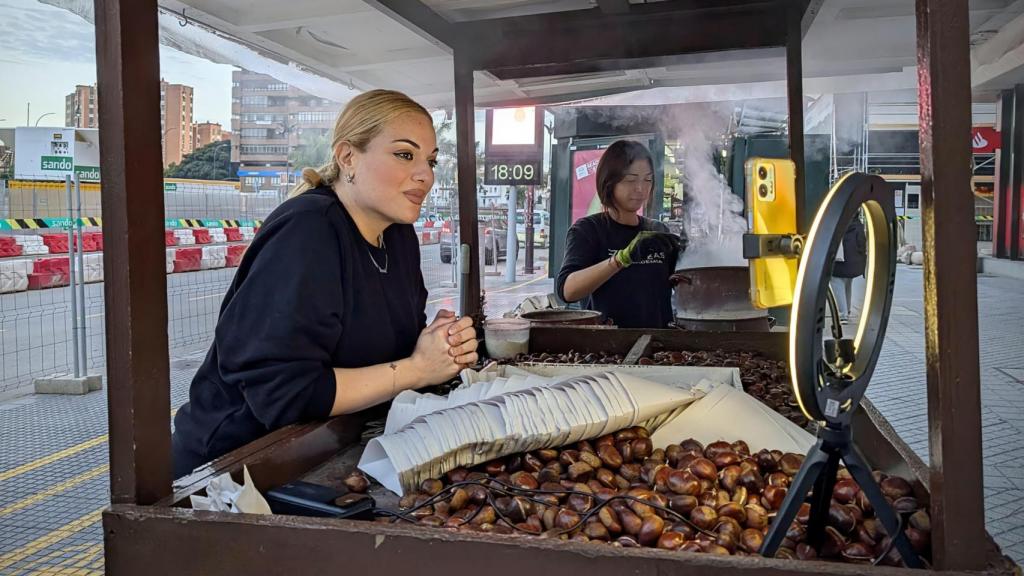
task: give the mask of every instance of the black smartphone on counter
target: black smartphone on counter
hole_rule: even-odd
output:
[[[338,505],[335,501],[346,494],[329,487],[302,481],[295,481],[270,490],[266,494],[267,500],[273,513],[306,516],[344,518],[371,518],[375,503],[374,499],[367,495],[343,505]]]

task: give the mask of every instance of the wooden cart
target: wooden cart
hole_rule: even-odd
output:
[[[435,531],[406,526],[280,516],[269,517],[198,512],[179,505],[213,475],[247,465],[263,488],[339,466],[335,455],[351,446],[362,424],[354,417],[285,428],[231,453],[171,486],[166,288],[163,261],[157,6],[156,0],[95,0],[105,235],[105,282],[110,424],[111,506],[103,515],[107,571],[112,574],[270,574],[314,572],[556,574],[689,573],[860,574],[865,566],[685,554]],[[925,299],[930,465],[926,468],[867,403],[856,426],[860,444],[876,467],[912,472],[930,491],[934,563],[937,570],[1007,573],[1013,569],[984,532],[976,293],[975,262],[971,198],[960,193],[970,180],[968,0],[917,0],[923,218],[925,235]],[[745,48],[786,47],[791,151],[802,180],[803,153],[801,39],[823,0],[675,0],[639,6],[610,1],[590,10],[456,23],[446,21],[417,0],[374,0],[367,2],[450,49],[454,57],[461,237],[477,252],[476,168],[473,147],[473,70],[487,70],[501,78],[523,78],[647,66],[681,54]],[[683,347],[734,347],[759,349],[784,358],[784,343],[774,335],[749,336],[675,333],[666,337]],[[467,311],[480,311],[478,259],[472,256]],[[556,352],[571,336],[552,332],[553,338],[539,336],[532,345]],[[636,338],[625,331],[600,332],[601,349]],[[565,329],[581,342],[595,342],[585,329]]]

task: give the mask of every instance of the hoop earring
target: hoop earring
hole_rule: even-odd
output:
[[[355,179],[355,175],[350,173],[345,175],[345,179],[346,183],[351,184],[353,183]]]

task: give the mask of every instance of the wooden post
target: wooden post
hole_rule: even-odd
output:
[[[459,225],[460,243],[470,245],[469,277],[467,285],[462,292],[468,301],[461,303],[464,315],[477,317],[483,312],[481,308],[477,197],[476,191],[477,183],[475,128],[475,110],[473,88],[473,67],[464,50],[456,48],[454,55],[455,77],[455,100],[457,163],[459,206]],[[456,245],[454,254],[459,252]]]
[[[787,89],[789,126],[788,130],[791,159],[795,163],[796,218],[798,230],[802,232],[809,232],[810,222],[806,208],[804,122],[804,97],[802,77],[802,27],[803,11],[795,2],[787,2],[788,9],[787,22],[788,27],[786,52],[787,60]]]
[[[101,148],[102,206],[104,221],[104,257],[110,466],[112,503],[150,504],[170,494],[172,478],[170,436],[170,408],[165,259],[163,233],[164,206],[162,180],[158,14],[156,0],[95,0],[96,52]]]
[[[917,20],[921,170],[921,199],[924,253],[924,298],[929,430],[932,545],[934,564],[938,570],[975,570],[984,568],[986,552],[983,495],[975,228],[973,198],[970,192],[970,147],[971,105],[968,0],[916,0]]]

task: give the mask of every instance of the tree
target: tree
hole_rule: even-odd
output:
[[[202,147],[185,156],[180,164],[171,164],[165,171],[165,177],[213,180],[224,180],[232,177],[230,168],[231,154],[231,141],[217,141]]]
[[[328,130],[304,129],[301,134],[299,144],[292,149],[289,155],[289,162],[294,169],[300,171],[306,167],[317,168],[327,163],[331,156],[331,136]]]

